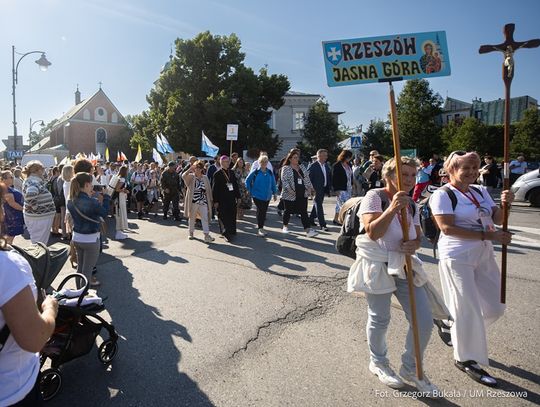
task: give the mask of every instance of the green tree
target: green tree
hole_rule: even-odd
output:
[[[389,156],[393,156],[393,144],[392,133],[390,127],[389,122],[378,119],[379,120],[372,120],[367,130],[364,134],[365,135],[363,139],[362,150],[364,157],[368,157],[371,150],[377,150],[382,155]]]
[[[511,142],[511,152],[514,157],[519,153],[523,153],[527,159],[540,159],[540,114],[537,108],[531,108],[526,111],[522,120],[515,125],[515,134]]]
[[[445,153],[457,150],[476,151],[480,154],[490,154],[496,157],[503,156],[503,126],[499,125],[487,125],[475,118],[470,117],[460,121],[452,121],[443,127],[442,132],[442,137],[443,141],[446,146]],[[512,125],[510,131],[512,138],[513,130]]]
[[[339,151],[338,143],[343,139],[343,132],[340,130],[339,125],[334,116],[329,112],[328,103],[323,100],[318,100],[309,110],[304,125],[303,136],[302,140],[298,145],[304,155],[309,157],[314,155],[318,149],[323,148],[328,149],[329,161],[334,161]]]
[[[404,149],[416,148],[420,157],[428,157],[435,153],[440,153],[443,147],[441,136],[441,127],[438,120],[443,100],[439,94],[434,93],[429,86],[429,82],[423,79],[415,80],[407,81],[398,98],[397,104],[398,124],[400,135],[401,148]]]
[[[175,150],[201,154],[200,143],[202,130],[223,151],[229,151],[229,146],[226,137],[226,125],[232,123],[239,124],[239,138],[234,147],[237,151],[254,148],[267,150],[270,155],[274,154],[280,144],[278,135],[274,135],[267,123],[271,115],[271,109],[279,109],[284,103],[283,96],[290,87],[288,79],[283,75],[269,75],[266,68],[261,69],[258,74],[244,64],[244,55],[241,51],[241,42],[235,34],[228,36],[214,36],[209,31],[198,34],[195,38],[187,40],[177,39],[175,56],[166,66],[147,97],[150,108],[133,118],[134,140],[146,139],[149,146],[155,146],[155,136],[160,132],[165,135]]]

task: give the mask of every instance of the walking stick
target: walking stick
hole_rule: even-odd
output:
[[[423,375],[422,362],[420,352],[420,346],[418,324],[416,310],[416,304],[413,279],[412,261],[410,255],[406,255],[406,275],[407,279],[410,305],[414,347],[416,364],[416,374],[419,380],[423,380]],[[396,165],[396,174],[398,185],[398,189],[402,191],[401,161],[399,133],[397,119],[397,111],[396,107],[394,89],[391,81],[389,81],[389,96],[391,112],[391,119],[394,153]],[[401,213],[402,222],[401,223],[404,241],[409,241],[409,226],[407,220],[407,208],[402,208]]]
[[[513,35],[515,28],[515,24],[505,24],[503,31],[505,38],[505,42],[497,45],[482,45],[479,49],[480,54],[488,53],[494,51],[499,51],[504,53],[504,59],[502,67],[502,77],[505,87],[505,105],[504,128],[504,153],[503,190],[507,190],[510,188],[509,171],[509,147],[510,107],[510,90],[515,71],[515,66],[513,56],[514,52],[520,48],[535,48],[540,46],[540,38],[522,42],[518,42],[514,41]],[[502,245],[501,274],[501,282],[500,303],[506,303],[506,287],[507,265],[507,245]],[[505,203],[502,205],[503,213],[503,231],[508,231],[508,221],[510,208],[509,204]]]

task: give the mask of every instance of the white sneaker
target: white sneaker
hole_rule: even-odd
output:
[[[263,237],[267,236],[266,235],[266,231],[265,233],[264,229],[260,228],[262,229],[258,229],[258,233],[257,231],[258,236]]]
[[[317,231],[313,229],[309,229],[306,234],[307,237],[310,238],[314,237],[318,235],[318,232]]]
[[[374,362],[370,362],[369,367],[370,372],[377,376],[381,382],[391,388],[398,389],[404,387],[404,383],[396,373],[392,369],[388,364],[383,365],[381,364],[375,364]]]
[[[204,242],[209,243],[211,243],[215,241],[215,238],[211,236],[208,233],[204,238]]]
[[[193,240],[194,238],[193,234],[189,234],[188,237],[189,240]]]
[[[283,226],[282,231],[282,233],[287,234],[289,233],[288,227],[287,226]]]
[[[422,394],[423,396],[435,399],[440,397],[440,391],[436,385],[432,384],[425,374],[424,372],[423,379],[419,380],[416,375],[417,374],[411,372],[403,366],[401,366],[400,371],[400,375],[405,381],[409,382],[414,383],[417,388]]]
[[[118,230],[115,235],[115,240],[122,240],[127,239],[128,236],[123,232],[119,230]]]

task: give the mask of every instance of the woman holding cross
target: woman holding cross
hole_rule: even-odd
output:
[[[439,270],[445,302],[454,321],[450,329],[456,367],[463,371],[476,381],[493,388],[498,382],[479,366],[489,366],[485,325],[495,322],[504,313],[505,305],[500,303],[499,298],[501,283],[500,271],[496,262],[492,241],[508,245],[511,241],[511,233],[497,230],[494,225],[503,223],[503,213],[490,196],[486,187],[473,184],[479,175],[480,158],[476,152],[454,151],[443,165],[450,179],[449,190],[436,190],[431,199],[430,206],[441,233],[438,243],[439,257]],[[510,191],[503,191],[501,195],[501,204],[511,204],[514,198]]]

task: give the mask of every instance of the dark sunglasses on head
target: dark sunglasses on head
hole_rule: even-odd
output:
[[[467,154],[467,152],[462,150],[460,150],[452,152],[448,158],[449,159],[453,157],[455,155],[459,156],[463,156],[463,155]]]

